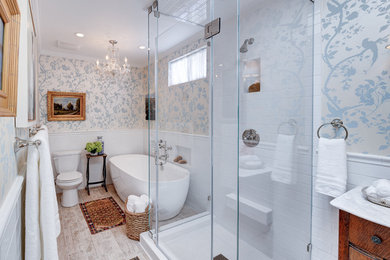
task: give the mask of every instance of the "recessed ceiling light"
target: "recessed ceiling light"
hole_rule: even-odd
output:
[[[390,49],[390,44],[385,47],[386,49]]]
[[[80,38],[83,38],[85,35],[82,33],[79,32],[75,33],[75,37],[76,36]]]
[[[142,45],[138,47],[138,48],[142,50],[145,49],[146,49],[146,47]]]

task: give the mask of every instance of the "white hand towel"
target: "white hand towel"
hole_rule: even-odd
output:
[[[133,203],[139,199],[139,197],[135,195],[129,195],[128,198],[128,202],[132,202]]]
[[[371,186],[369,186],[366,190],[366,194],[369,196],[374,197],[376,198],[377,196],[377,192],[375,187]]]
[[[292,184],[294,181],[294,168],[293,170],[294,163],[295,141],[295,135],[289,135],[279,134],[277,138],[277,142],[274,155],[273,170],[272,169],[271,180],[287,184]]]
[[[26,178],[31,180],[25,182],[30,186],[26,195],[26,241],[25,245],[26,251],[26,259],[43,259],[58,260],[57,241],[57,237],[61,231],[58,210],[57,199],[55,189],[54,178],[49,146],[48,132],[45,126],[35,136],[31,138],[31,142],[38,140],[42,143],[38,146],[39,158],[38,162],[38,153],[36,153],[36,147],[32,146],[29,147],[28,155],[32,157],[28,159],[30,172],[27,172]],[[33,215],[29,216],[30,212]],[[34,223],[31,221],[37,221]]]
[[[373,184],[376,190],[376,192],[379,198],[383,198],[390,197],[390,180],[384,179],[380,179],[376,181]]]
[[[132,201],[129,201],[128,199],[127,206],[126,204],[127,209],[129,212],[133,212],[133,213],[135,212],[135,208],[134,203],[136,202]]]
[[[134,204],[135,213],[141,213],[145,212],[146,206],[147,208],[147,202],[146,204],[143,200],[139,199],[141,200],[136,201]]]
[[[316,192],[330,196],[335,197],[339,196],[346,192],[347,176],[347,166],[346,143],[344,139],[329,139],[321,137],[319,140],[318,153],[317,175],[316,176],[315,188]]]
[[[148,204],[149,202],[149,197],[147,195],[143,194],[140,196],[140,200],[141,199],[146,203]]]

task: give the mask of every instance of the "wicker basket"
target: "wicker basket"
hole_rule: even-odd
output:
[[[129,238],[135,240],[139,241],[140,239],[140,234],[149,230],[150,229],[149,222],[149,217],[150,207],[147,207],[143,213],[137,213],[129,212],[127,209],[127,200],[126,200],[124,208],[125,209],[126,221],[126,233]]]

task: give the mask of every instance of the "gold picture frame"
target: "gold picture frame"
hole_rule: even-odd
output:
[[[1,51],[2,57],[2,65],[0,69],[1,73],[0,98],[0,116],[14,117],[16,116],[17,102],[18,69],[19,49],[20,25],[20,12],[17,0],[8,0],[6,1],[0,0],[0,17],[2,22],[3,36],[2,47]]]
[[[82,121],[86,118],[85,114],[86,108],[86,93],[67,92],[63,92],[47,91],[47,115],[48,121]]]

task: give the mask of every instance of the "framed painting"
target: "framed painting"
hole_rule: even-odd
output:
[[[17,0],[11,0],[7,1],[0,1],[0,75],[0,116],[10,116],[12,117],[16,116],[17,100],[18,70],[19,46],[20,24],[20,11],[18,5]]]
[[[47,91],[47,113],[48,121],[80,121],[85,120],[86,116],[85,117],[86,105],[86,93],[65,92],[61,92]]]

